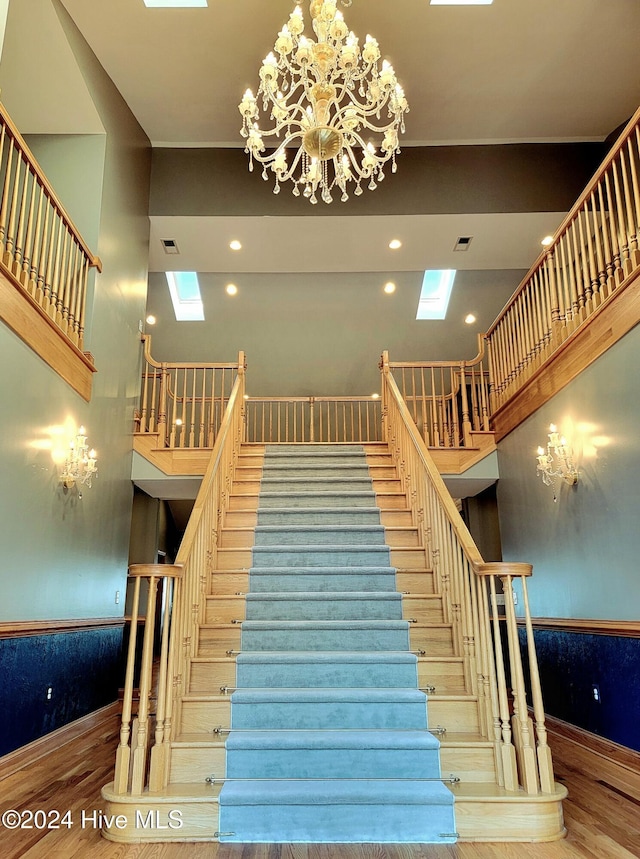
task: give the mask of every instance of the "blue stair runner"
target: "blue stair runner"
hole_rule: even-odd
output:
[[[402,620],[402,606],[362,446],[267,446],[262,480],[246,614],[237,664],[237,689],[231,697],[231,730],[226,744],[227,777],[220,794],[220,841],[284,843],[297,842],[450,843],[456,840],[452,792],[440,780],[439,741],[427,730],[427,698],[417,687],[417,658],[409,650],[408,622]]]

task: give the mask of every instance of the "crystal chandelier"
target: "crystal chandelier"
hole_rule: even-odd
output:
[[[260,81],[257,98],[247,89],[238,108],[243,118],[242,136],[246,138],[245,152],[249,155],[249,169],[253,170],[254,160],[263,165],[262,179],[269,180],[269,168],[275,176],[274,193],[279,193],[281,183],[292,179],[294,196],[302,194],[314,204],[318,201],[317,192],[326,203],[333,201],[332,190],[340,190],[342,202],[348,200],[350,183],[355,183],[353,194],[362,195],[362,182],[373,190],[384,177],[383,165],[392,160],[391,172],[396,172],[395,155],[400,152],[397,133],[404,132],[404,115],[409,109],[402,87],[398,84],[393,68],[385,59],[379,67],[380,50],[376,40],[368,34],[363,47],[347,26],[334,0],[312,0],[310,5],[315,41],[303,35],[304,23],[300,7],[296,6],[277,38],[274,49],[265,59],[259,73]],[[259,99],[268,128],[260,125]]]
[[[94,449],[89,450],[84,426],[80,426],[75,439],[70,442],[64,463],[61,469],[60,481],[66,491],[72,488],[77,484],[84,485],[91,489],[92,478],[97,476],[97,455]]]
[[[570,485],[575,485],[578,480],[578,472],[573,462],[573,453],[565,438],[558,433],[556,425],[550,424],[546,449],[541,446],[537,448],[537,471],[544,484],[553,488],[553,500],[557,502],[556,480],[560,478]]]

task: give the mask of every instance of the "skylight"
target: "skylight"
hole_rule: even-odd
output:
[[[424,274],[421,292],[416,316],[416,320],[441,320],[445,319],[451,293],[457,270],[427,270]]]
[[[177,321],[203,321],[205,317],[201,297],[197,275],[195,272],[166,272],[167,281],[174,309],[175,316]]]
[[[144,0],[145,6],[149,8],[185,8],[189,7],[200,8],[204,8],[208,5],[207,0]]]

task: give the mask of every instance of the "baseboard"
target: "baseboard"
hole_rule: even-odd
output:
[[[124,627],[126,618],[120,617],[104,617],[96,618],[13,621],[0,621],[0,639],[65,633],[83,631],[91,629],[103,629],[115,627]]]
[[[89,732],[119,715],[121,711],[121,702],[116,701],[62,727],[0,758],[0,781],[28,766],[54,751]]]
[[[611,620],[607,619],[587,619],[540,617],[533,617],[531,621],[534,629],[554,630],[576,633],[614,636],[621,637],[640,638],[640,621]],[[517,620],[519,626],[525,626],[525,619],[520,616]]]
[[[549,743],[552,749],[557,741],[565,741],[571,744],[575,752],[577,764],[579,757],[588,756],[588,761],[581,760],[579,765],[582,769],[586,763],[590,772],[598,774],[599,779],[604,785],[633,798],[636,802],[640,802],[640,753],[557,718],[546,715],[545,720],[549,736]],[[569,762],[572,758],[563,754],[563,758]]]

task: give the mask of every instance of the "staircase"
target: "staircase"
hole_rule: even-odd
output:
[[[161,783],[139,792],[103,788],[107,814],[127,821],[121,827],[107,821],[102,834],[117,841],[213,840],[239,842],[451,842],[455,840],[550,840],[563,836],[561,786],[547,793],[502,788],[504,748],[496,739],[500,726],[487,724],[486,703],[478,698],[476,671],[446,577],[435,569],[398,467],[386,443],[357,445],[240,445],[229,493],[217,537],[214,564],[205,580],[206,593],[195,640],[188,629],[180,634],[191,654],[177,681],[172,728],[164,724],[167,763]]]
[[[418,689],[417,657],[410,652],[409,622],[402,617],[402,596],[396,591],[395,578],[363,447],[314,445],[266,447],[240,652],[237,657],[236,691],[231,695],[231,730],[226,742],[227,776],[219,797],[221,841],[253,842],[450,842],[455,840],[453,796],[440,779],[439,741],[427,731],[426,694]]]

